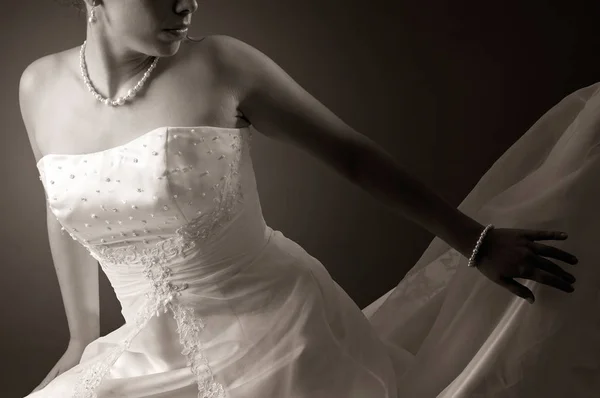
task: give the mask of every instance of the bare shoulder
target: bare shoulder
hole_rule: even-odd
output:
[[[44,89],[50,80],[49,77],[57,70],[58,62],[56,54],[52,54],[40,58],[30,63],[23,71],[20,78],[19,87],[19,98],[22,105],[31,105],[31,103]]]
[[[238,61],[249,60],[248,57],[255,58],[260,53],[256,48],[245,42],[232,36],[224,35],[209,35],[198,41],[193,41],[193,43],[201,44],[205,50],[209,52],[213,60],[223,66],[227,66],[232,67],[238,65]]]
[[[20,78],[19,87],[19,103],[22,118],[28,138],[36,160],[37,162],[42,155],[38,147],[35,131],[37,116],[43,102],[44,93],[52,82],[50,78],[59,66],[57,64],[58,60],[56,54],[52,54],[40,58],[30,63],[23,71]]]
[[[207,47],[212,53],[212,57],[221,71],[230,91],[236,96],[237,108],[254,127],[264,135],[293,143],[326,160],[333,163],[336,168],[348,171],[353,167],[350,158],[358,146],[363,147],[365,142],[364,137],[359,134],[312,95],[270,57],[251,45],[233,37],[224,35],[207,37]],[[341,148],[349,149],[344,152]]]
[[[19,84],[19,104],[22,117],[36,161],[42,156],[37,145],[36,134],[36,121],[40,111],[48,100],[49,92],[59,83],[60,73],[64,73],[64,65],[68,56],[75,50],[73,48],[62,52],[50,54],[37,59],[27,65],[21,74]]]
[[[28,65],[23,71],[21,75],[19,87],[19,94],[28,97],[32,94],[39,95],[50,84],[57,81],[57,73],[63,71],[68,58],[77,50],[73,48],[57,53],[49,54],[35,60]]]
[[[198,44],[202,43],[203,48],[199,50],[209,57],[220,78],[229,85],[235,91],[243,92],[249,88],[256,80],[262,72],[268,69],[269,64],[273,63],[271,59],[255,47],[237,38],[226,35],[212,35],[204,37]]]

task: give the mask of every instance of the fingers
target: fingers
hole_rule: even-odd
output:
[[[555,247],[533,242],[528,245],[532,251],[541,256],[553,258],[564,262],[573,265],[578,263],[578,259],[573,255],[567,252],[562,250]]]
[[[532,265],[538,268],[556,276],[565,280],[570,283],[575,283],[576,279],[573,275],[568,272],[564,270],[558,265],[551,261],[543,257],[535,255],[531,255],[529,260],[532,261]]]
[[[525,238],[532,240],[565,240],[568,238],[568,234],[566,232],[554,231],[525,230],[519,230]]]
[[[575,291],[572,285],[576,280],[575,277],[548,259],[532,254],[527,259],[528,261],[520,265],[517,274],[512,277],[526,279],[550,286],[568,293]]]
[[[527,288],[513,279],[509,278],[504,278],[500,284],[502,286],[514,294],[526,300],[531,304],[533,304],[535,300],[533,293]]]
[[[528,276],[521,277],[524,279],[528,279],[549,286],[556,288],[567,293],[573,293],[574,289],[570,282],[568,282],[564,279],[551,274],[536,267]]]
[[[536,267],[527,275],[523,276],[523,278],[533,280],[559,289],[569,293],[574,291],[574,288],[570,285],[576,281],[576,279],[573,275],[565,271],[555,263],[545,258],[537,256],[533,258],[533,265]]]

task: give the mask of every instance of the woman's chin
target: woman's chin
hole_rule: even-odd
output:
[[[155,46],[153,55],[160,58],[169,57],[175,55],[179,50],[181,42],[162,42],[158,44],[160,45]]]

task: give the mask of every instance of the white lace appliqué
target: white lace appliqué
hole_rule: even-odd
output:
[[[116,347],[101,360],[84,369],[84,373],[75,387],[73,398],[97,398],[96,391],[103,379],[117,360],[130,346],[132,341],[148,323],[151,318],[170,311],[176,321],[183,355],[187,356],[187,363],[192,373],[196,376],[200,398],[225,398],[225,391],[223,386],[215,380],[207,359],[203,354],[200,335],[204,327],[204,321],[194,313],[194,309],[178,302],[177,297],[187,288],[187,284],[176,284],[170,281],[172,271],[168,266],[170,260],[179,257],[184,257],[186,252],[200,243],[204,243],[214,237],[216,232],[223,224],[231,219],[243,197],[238,175],[242,154],[240,139],[238,135],[234,145],[236,157],[232,162],[229,171],[223,179],[212,210],[193,219],[176,231],[176,236],[161,240],[152,247],[139,248],[134,245],[116,248],[105,245],[86,245],[90,253],[103,267],[107,265],[142,265],[144,275],[151,284],[144,304],[136,315],[134,328],[120,345]]]

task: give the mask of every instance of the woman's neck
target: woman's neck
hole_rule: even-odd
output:
[[[119,43],[119,40],[112,40],[96,30],[92,31],[88,28],[86,43],[86,47],[84,53],[84,60],[89,78],[94,86],[101,94],[110,98],[123,95],[131,88],[128,84],[146,70],[155,58],[132,50]]]

